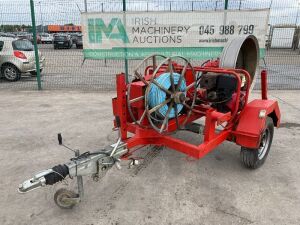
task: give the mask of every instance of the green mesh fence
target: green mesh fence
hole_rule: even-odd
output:
[[[74,25],[80,25],[80,15],[82,11],[95,12],[119,12],[123,10],[123,1],[111,0],[107,1],[91,0],[77,0],[71,1],[53,0],[34,1],[35,11],[36,29],[38,33],[38,48],[46,62],[41,75],[42,88],[45,90],[62,89],[93,91],[115,90],[115,74],[125,71],[124,60],[83,60],[83,49],[76,48],[76,39],[74,35],[79,29]],[[252,0],[228,0],[228,8],[237,10],[270,8],[270,23],[267,37],[265,58],[260,63],[260,68],[266,67],[269,72],[269,89],[300,89],[300,52],[299,47],[300,27],[300,6],[298,0],[268,0],[264,1]],[[0,49],[2,40],[9,37],[25,38],[31,41],[32,35],[30,4],[29,0],[0,0]],[[139,12],[168,11],[176,12],[185,11],[196,11],[223,10],[225,6],[225,0],[173,1],[160,0],[156,1],[136,1],[126,0],[126,10]],[[35,74],[23,73],[17,82],[10,82],[2,77],[0,81],[0,89],[25,90],[37,90],[37,80]],[[72,45],[65,49],[55,49],[50,40],[47,44],[47,38],[41,36],[56,32],[57,27],[72,35]],[[128,60],[128,73],[132,73],[133,68],[138,64],[139,60]],[[200,65],[203,61],[197,60],[192,60],[193,65]],[[0,63],[6,53],[0,50]],[[259,76],[255,88],[259,88]],[[2,64],[2,75],[4,69]]]

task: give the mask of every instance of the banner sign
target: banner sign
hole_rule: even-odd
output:
[[[194,59],[207,59],[219,56],[226,43],[239,36],[254,35],[258,38],[260,47],[261,57],[264,55],[265,41],[267,31],[269,15],[269,9],[263,9],[259,10],[244,10],[208,11],[160,12],[139,12],[81,13],[81,20],[83,36],[84,57],[91,59],[140,59],[155,53],[168,56],[177,55]]]

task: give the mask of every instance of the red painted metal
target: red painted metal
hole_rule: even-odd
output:
[[[123,141],[127,144],[128,149],[132,149],[137,146],[144,145],[150,145],[165,146],[183,153],[198,159],[204,156],[211,151],[217,146],[227,139],[230,134],[230,130],[224,130],[226,131],[214,135],[214,137],[211,137],[199,145],[194,145],[166,134],[160,134],[152,129],[145,129],[133,124],[132,123],[131,128],[135,134],[132,138],[128,138],[128,139]]]
[[[236,129],[232,132],[236,139],[236,143],[239,145],[250,148],[257,148],[259,144],[260,136],[262,132],[265,127],[265,121],[267,116],[273,113],[275,114],[278,120],[275,125],[279,126],[280,120],[280,114],[279,107],[277,101],[271,100],[264,100],[256,99],[246,105],[244,109],[241,113]],[[261,110],[266,110],[266,116],[262,118],[258,117]]]
[[[220,60],[218,59],[214,60],[210,60],[205,63],[204,62],[204,67],[205,67],[208,68],[206,67],[213,68],[218,68],[219,66]]]
[[[116,120],[119,120],[119,124],[117,123],[119,127],[120,131],[120,135],[122,140],[128,139],[127,138],[127,110],[126,91],[127,91],[126,87],[126,83],[125,74],[123,73],[118,75],[117,75],[116,79],[117,93],[117,99],[114,106],[117,109],[113,111],[115,111],[118,112],[114,115],[116,115]]]
[[[204,156],[220,144],[226,140],[233,141],[239,145],[251,148],[257,147],[260,140],[260,135],[264,127],[266,117],[259,119],[259,112],[264,109],[267,115],[272,115],[276,120],[278,127],[280,120],[280,113],[277,101],[268,100],[264,100],[267,92],[267,86],[265,82],[262,91],[263,100],[255,100],[248,103],[249,92],[251,81],[251,77],[247,71],[239,69],[229,69],[217,68],[220,62],[217,60],[207,63],[204,67],[194,67],[194,71],[205,73],[210,72],[224,74],[235,77],[237,81],[236,96],[235,100],[230,103],[232,108],[231,112],[225,113],[219,112],[208,104],[201,104],[195,106],[190,117],[184,114],[179,116],[178,120],[179,124],[188,123],[205,116],[205,124],[203,142],[199,145],[195,145],[176,138],[171,136],[167,133],[160,134],[149,126],[142,127],[132,122],[128,114],[127,103],[126,99],[128,94],[130,95],[130,100],[144,95],[146,87],[143,82],[132,82],[129,93],[127,93],[127,86],[124,73],[117,75],[117,98],[113,98],[113,113],[116,118],[114,122],[115,127],[119,126],[122,141],[126,143],[130,152],[124,157],[127,157],[134,152],[137,146],[152,145],[165,146],[183,153],[198,159]],[[139,118],[145,110],[144,101],[140,101],[132,104],[133,110]],[[192,70],[187,68],[185,75],[185,79],[188,85],[194,82]],[[177,130],[176,119],[170,119],[168,123],[167,131],[172,132]],[[150,81],[153,70],[150,65],[145,71],[145,81]],[[174,63],[174,70],[179,73],[183,70],[183,66]],[[240,74],[244,75],[246,79],[246,85],[241,88],[241,81]],[[167,66],[163,67],[158,71],[161,73],[168,70]],[[220,125],[224,127],[222,131],[216,131],[216,127]],[[240,103],[240,99],[242,99],[245,107],[241,108]],[[266,71],[262,74],[262,78],[266,78]],[[199,99],[204,94],[199,92]],[[127,133],[132,133],[131,138]],[[241,94],[244,98],[240,98]],[[144,123],[148,124],[146,120]]]
[[[261,93],[262,99],[266,100],[268,99],[267,96],[267,72],[266,70],[262,70],[261,73]]]

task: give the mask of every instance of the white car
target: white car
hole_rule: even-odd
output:
[[[7,81],[16,81],[20,79],[23,73],[29,73],[34,76],[37,74],[36,69],[35,59],[34,46],[29,40],[25,39],[19,39],[3,37],[0,37],[0,77],[4,77]],[[38,51],[40,62],[40,73],[45,66],[45,57]]]
[[[42,35],[41,33],[41,42],[42,44],[47,43],[52,44],[54,39],[53,36],[53,35],[47,33],[43,33]]]

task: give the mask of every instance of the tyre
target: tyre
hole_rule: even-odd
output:
[[[252,169],[254,169],[258,168],[263,165],[267,157],[270,150],[273,138],[274,131],[274,127],[273,120],[269,117],[266,118],[265,128],[261,135],[260,147],[256,149],[252,149],[243,147],[241,147],[241,154],[240,152],[241,159],[245,167]]]
[[[54,200],[57,206],[58,206],[63,209],[72,209],[76,204],[77,203],[69,199],[76,198],[78,198],[78,195],[72,191],[68,190],[64,188],[60,188],[62,189],[57,190],[54,196]]]
[[[32,71],[29,73],[33,76],[37,76],[37,72],[36,71]],[[43,69],[40,69],[40,73],[42,73]]]
[[[1,71],[3,77],[7,80],[11,82],[14,82],[20,80],[21,76],[21,73],[17,67],[11,64],[6,64],[2,66]]]

